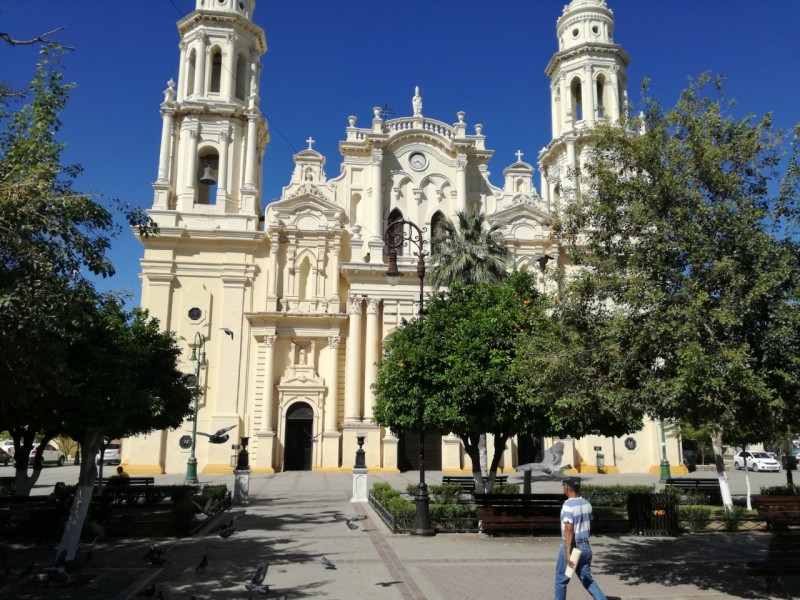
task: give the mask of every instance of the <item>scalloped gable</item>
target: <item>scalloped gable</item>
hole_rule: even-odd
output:
[[[518,239],[537,237],[530,235],[537,232],[541,235],[544,230],[544,223],[549,216],[544,212],[533,207],[531,203],[536,200],[526,196],[530,201],[525,201],[520,198],[515,200],[514,204],[488,215],[490,222],[499,224],[504,227],[506,236]]]
[[[280,225],[303,230],[325,230],[339,228],[347,220],[344,209],[326,199],[319,187],[311,184],[305,184],[296,190],[294,194],[290,197],[279,200],[269,205],[267,220],[271,227]]]

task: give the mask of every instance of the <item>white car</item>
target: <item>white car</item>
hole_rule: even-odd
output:
[[[103,455],[103,464],[121,464],[121,443],[109,443],[105,448]],[[98,452],[96,458],[96,462],[99,463],[100,459],[100,452]]]
[[[734,459],[734,468],[738,470],[745,469],[756,471],[780,471],[780,463],[765,452],[757,452],[744,451],[737,453]]]
[[[47,444],[43,451],[42,460],[43,464],[55,464],[60,467],[66,462],[66,456],[52,444]],[[37,451],[38,445],[31,450],[28,460],[29,465],[33,464]]]

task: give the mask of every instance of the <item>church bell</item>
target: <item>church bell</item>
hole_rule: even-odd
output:
[[[200,179],[200,183],[207,185],[212,185],[216,184],[216,180],[214,178],[212,172],[211,167],[208,163],[205,168],[202,176]]]

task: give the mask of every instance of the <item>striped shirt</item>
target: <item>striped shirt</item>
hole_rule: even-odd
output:
[[[574,543],[587,542],[590,536],[590,522],[592,518],[592,508],[590,503],[582,497],[575,498],[568,498],[563,504],[560,516],[561,524],[561,533],[562,539],[565,539],[564,532],[564,523],[573,523]]]

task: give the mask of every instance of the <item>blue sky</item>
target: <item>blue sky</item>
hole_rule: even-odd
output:
[[[356,115],[359,127],[368,125],[374,106],[389,105],[398,117],[410,115],[414,85],[422,89],[425,116],[452,123],[462,109],[470,127],[482,122],[487,146],[496,151],[490,165],[492,183],[502,184],[502,170],[514,160],[518,149],[534,167],[538,152],[550,139],[549,82],[543,71],[557,47],[554,24],[567,0],[459,0],[257,0],[255,22],[265,29],[268,46],[261,77],[261,110],[270,121],[271,139],[265,159],[263,203],[278,198],[293,169],[292,155],[303,148],[309,135],[316,140],[314,147],[327,157],[326,172],[330,178],[339,174],[338,142],[343,138],[348,115]],[[63,116],[61,139],[67,143],[65,161],[81,163],[85,170],[76,188],[117,198],[149,208],[157,169],[161,121],[158,110],[168,78],[177,78],[179,53],[176,22],[195,8],[195,0],[0,0],[0,28],[23,40],[62,25],[66,29],[55,38],[76,49],[65,58],[67,80],[78,83]],[[651,94],[665,105],[672,105],[689,77],[707,70],[727,76],[726,96],[737,98],[736,116],[773,112],[776,125],[787,128],[800,120],[800,0],[608,0],[616,18],[615,39],[630,55],[628,98],[637,103],[642,78],[651,79]],[[138,275],[142,248],[127,229],[111,251],[118,275],[97,285],[102,289],[129,290],[137,304],[141,293]],[[37,56],[34,49],[0,46],[0,78],[22,88],[32,77]]]

